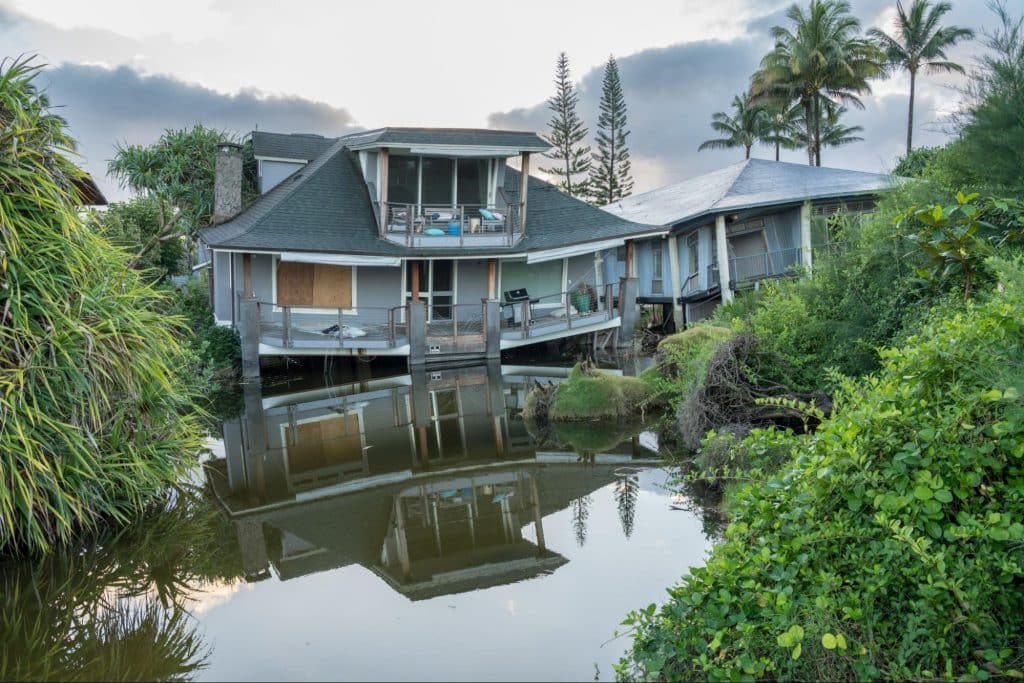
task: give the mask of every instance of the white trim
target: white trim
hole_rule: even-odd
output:
[[[597,242],[578,244],[534,252],[526,253],[526,263],[531,264],[573,256],[590,254],[594,252],[612,248],[616,248],[625,244],[626,237]]]
[[[387,148],[401,154],[458,157],[499,157],[503,158],[514,157],[526,152],[535,152],[540,153],[548,151],[551,147],[497,146],[422,144],[402,145],[391,142],[376,141],[362,145],[353,145],[349,148],[355,151]]]
[[[340,254],[336,254],[312,252],[281,252],[279,256],[280,261],[309,263],[330,265],[359,266],[398,267],[402,265],[402,259],[398,257]]]
[[[280,312],[282,307],[277,300],[277,292],[278,266],[281,260],[280,255],[275,255],[271,261],[271,283],[272,287],[271,292],[271,296],[274,312]],[[350,266],[352,271],[351,275],[352,283],[352,307],[348,309],[339,309],[345,314],[355,315],[358,314],[358,300],[357,296],[358,290],[357,284],[358,280],[358,266]],[[294,306],[290,307],[294,312],[315,314],[322,311],[325,307],[315,307],[309,308]],[[329,265],[339,265],[337,264],[326,264]]]
[[[309,163],[309,160],[296,158],[261,156],[254,156],[255,159],[260,162],[264,161],[294,163],[297,163],[305,165]]]

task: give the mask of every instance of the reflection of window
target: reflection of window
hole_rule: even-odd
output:
[[[663,275],[662,252],[662,245],[658,243],[652,246],[652,286],[651,290],[652,294],[659,294],[663,293]]]

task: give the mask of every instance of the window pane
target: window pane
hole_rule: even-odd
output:
[[[463,159],[457,161],[458,167],[458,180],[457,195],[459,204],[474,205],[484,205],[486,201],[487,190],[486,186],[487,178],[487,160]]]
[[[560,259],[541,263],[528,265],[524,262],[503,262],[501,272],[501,288],[502,292],[523,288],[527,289],[529,296],[534,299],[540,299],[540,303],[560,303],[563,283],[563,263]]]
[[[432,290],[435,292],[453,291],[453,261],[433,261],[433,279]]]
[[[417,169],[418,159],[414,157],[396,155],[389,158],[388,175],[388,202],[411,204],[416,203],[417,183]]]
[[[450,206],[452,202],[453,178],[453,159],[424,157],[423,162],[422,195],[422,204],[436,206]]]

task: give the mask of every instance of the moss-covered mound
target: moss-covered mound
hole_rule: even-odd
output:
[[[614,375],[599,370],[586,368],[577,363],[566,381],[557,387],[548,408],[547,419],[557,422],[582,421],[601,419],[617,419],[641,414],[649,406],[655,394],[650,384],[640,378]]]

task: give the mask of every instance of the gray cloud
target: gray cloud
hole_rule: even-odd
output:
[[[247,132],[256,128],[284,132],[316,132],[328,135],[338,135],[352,130],[353,119],[347,110],[296,96],[268,95],[252,88],[229,95],[167,76],[142,74],[129,67],[108,68],[78,64],[69,64],[43,72],[43,82],[52,102],[69,122],[72,134],[78,141],[84,167],[95,177],[108,198],[123,198],[127,194],[105,175],[107,161],[112,157],[114,144],[120,142],[147,144],[153,141],[167,128],[182,128],[196,123],[237,133]]]
[[[728,109],[733,96],[744,91],[763,54],[770,49],[769,27],[786,21],[780,11],[751,22],[746,38],[725,42],[711,40],[642,51],[618,60],[629,113],[630,141],[637,192],[693,176],[742,159],[743,150],[731,150],[696,152],[700,142],[715,135],[709,126],[712,112]],[[879,86],[879,94],[864,98],[865,110],[852,110],[845,123],[864,126],[863,142],[823,152],[823,164],[870,171],[889,170],[905,146],[907,95]],[[915,117],[921,125],[915,126],[915,146],[941,144],[946,138],[937,125],[940,110],[956,100],[956,93],[948,86],[958,79],[925,77],[919,80]],[[492,114],[489,119],[490,126],[545,131],[550,114],[544,102],[532,106]],[[580,110],[593,134],[601,85],[602,69],[593,69],[579,80]],[[949,18],[950,22],[978,28],[978,23],[990,19],[981,0],[966,0],[958,4]],[[869,0],[856,7],[865,26],[871,26],[880,12],[893,3]],[[980,47],[975,43],[957,48],[951,56],[969,66]],[[783,160],[805,162],[805,152],[783,152]],[[775,150],[764,146],[753,151],[755,157],[772,158]]]

